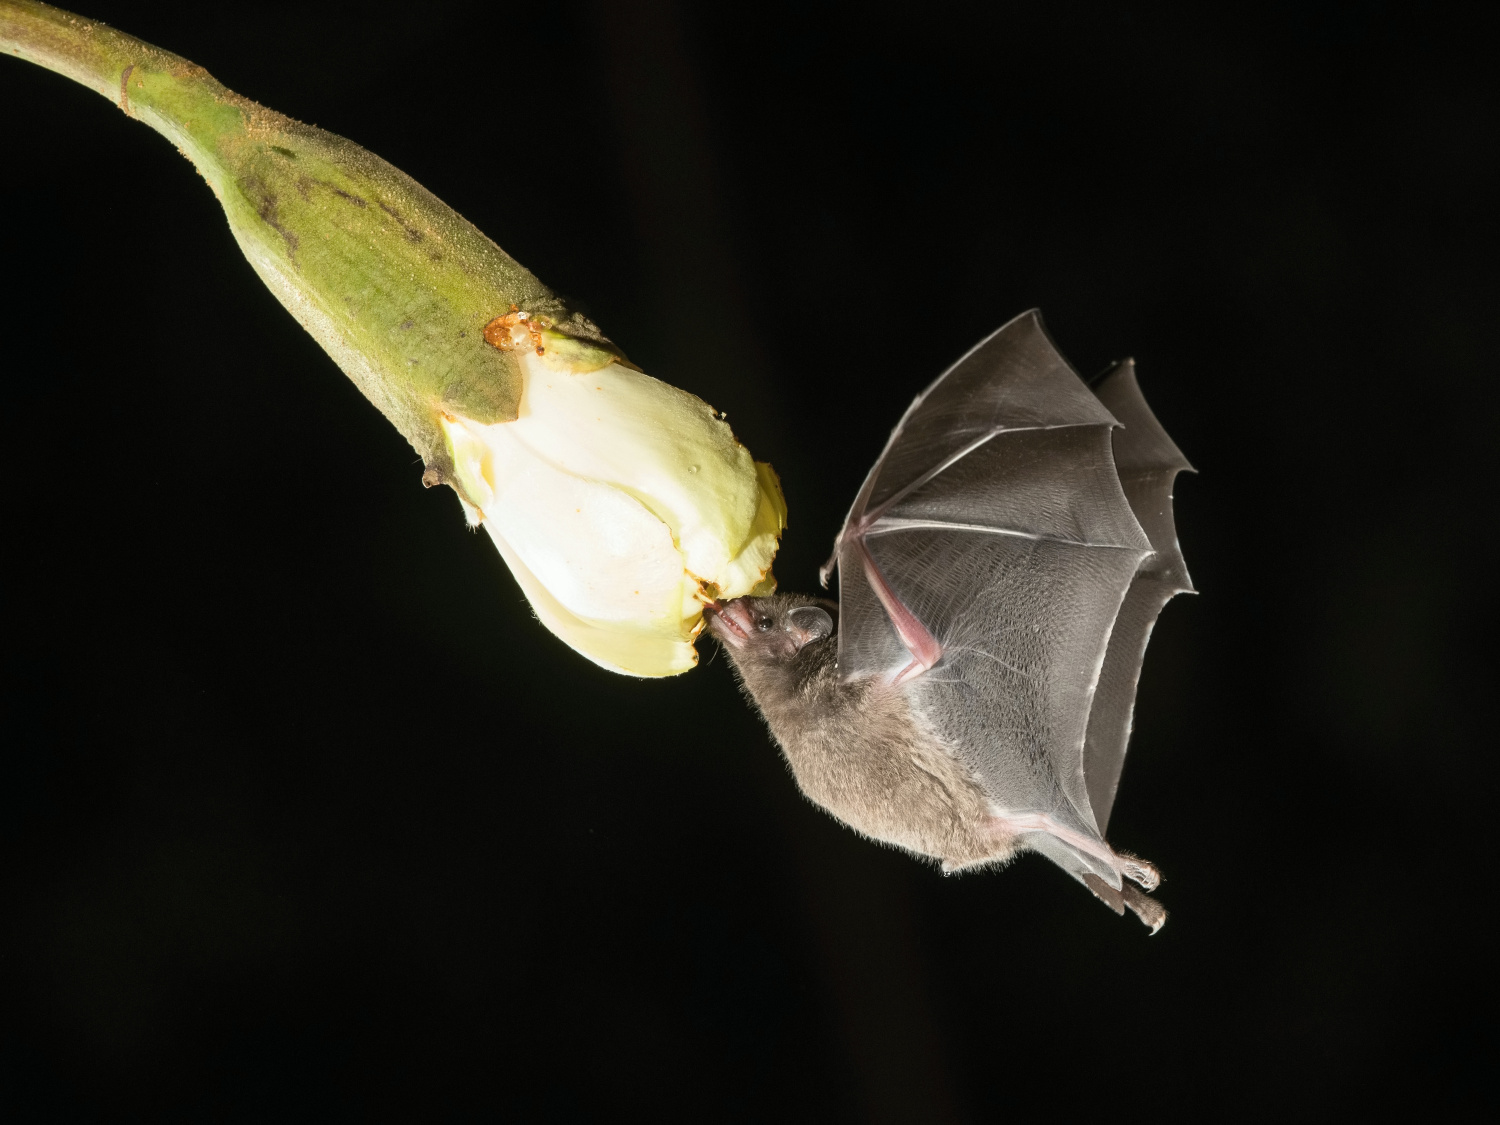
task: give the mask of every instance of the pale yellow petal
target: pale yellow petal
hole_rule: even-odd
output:
[[[756,520],[762,496],[752,457],[705,402],[679,389],[617,363],[588,374],[566,374],[528,357],[525,362],[527,383],[519,418],[507,424],[532,450],[571,474],[614,484],[634,496],[672,528],[688,571],[726,591],[734,557]]]
[[[690,638],[685,638],[675,630],[661,632],[617,621],[601,622],[587,620],[572,613],[555,599],[500,535],[491,532],[492,539],[542,624],[560,639],[589,660],[613,672],[643,677],[662,677],[680,674],[695,666],[698,658]]]

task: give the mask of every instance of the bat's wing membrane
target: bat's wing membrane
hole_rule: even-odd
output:
[[[1153,552],[1138,569],[1114,624],[1090,715],[1083,759],[1090,800],[1101,833],[1107,828],[1125,758],[1141,666],[1153,626],[1162,608],[1175,594],[1194,592],[1176,535],[1173,511],[1173,488],[1178,472],[1194,470],[1149,409],[1137,383],[1132,360],[1118,363],[1092,385],[1097,396],[1123,426],[1113,433],[1114,460],[1128,502],[1151,542]]]
[[[901,676],[912,660],[912,646],[893,620],[892,605],[909,612],[941,649],[941,659],[905,684],[916,708],[943,741],[974,771],[997,806],[1007,814],[1042,813],[1075,832],[1103,839],[1085,773],[1084,751],[1091,707],[1118,612],[1151,545],[1121,487],[1111,448],[1117,421],[1051,344],[1035,311],[1011,321],[963,357],[912,404],[861,489],[836,548],[840,577],[839,664],[843,676]],[[1109,866],[1039,834],[1035,846],[1077,874],[1092,870],[1116,887],[1120,878]]]

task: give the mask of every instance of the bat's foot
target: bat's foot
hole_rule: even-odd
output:
[[[1066,827],[1050,816],[1043,814],[1022,814],[1005,816],[993,815],[986,823],[985,830],[994,838],[1013,840],[1029,832],[1044,832],[1076,848],[1085,854],[1107,862],[1120,876],[1134,881],[1148,891],[1154,890],[1162,881],[1160,873],[1152,864],[1128,853],[1114,851],[1103,841]]]
[[[1168,913],[1161,904],[1127,882],[1117,891],[1097,875],[1089,873],[1082,876],[1082,881],[1102,902],[1116,913],[1122,915],[1128,909],[1150,928],[1152,934],[1158,932],[1167,919]]]
[[[1129,884],[1124,884],[1120,893],[1125,906],[1134,913],[1154,934],[1159,931],[1167,919],[1169,913],[1159,902]]]
[[[1161,873],[1150,863],[1128,853],[1116,852],[1115,854],[1120,872],[1125,877],[1137,883],[1148,892],[1156,889],[1162,881]]]

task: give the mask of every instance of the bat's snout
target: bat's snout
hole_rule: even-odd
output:
[[[720,641],[738,648],[745,644],[754,628],[754,623],[748,607],[744,603],[746,599],[735,599],[727,602],[714,601],[706,604],[704,611],[709,629]]]

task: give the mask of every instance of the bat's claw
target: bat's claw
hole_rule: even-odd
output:
[[[1159,931],[1167,919],[1169,913],[1159,902],[1126,883],[1120,892],[1124,905],[1140,918],[1143,923],[1149,927],[1153,935]]]
[[[1126,882],[1118,891],[1111,887],[1100,877],[1091,873],[1087,873],[1081,876],[1083,882],[1095,895],[1117,914],[1123,914],[1127,908],[1150,928],[1152,934],[1158,932],[1167,919],[1168,913],[1161,904],[1140,890]]]
[[[1127,853],[1117,853],[1121,874],[1137,883],[1148,892],[1156,889],[1162,881],[1161,873],[1151,864]]]

